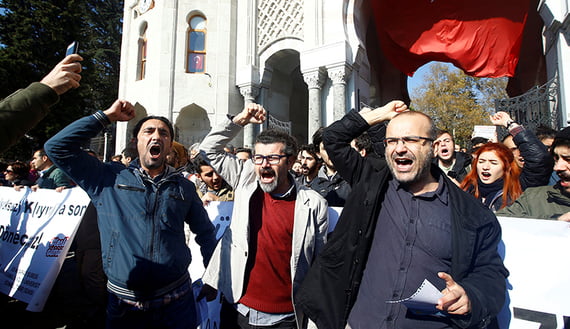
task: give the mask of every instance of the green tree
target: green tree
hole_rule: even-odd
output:
[[[44,142],[68,124],[85,115],[106,107],[117,97],[123,5],[123,1],[81,0],[56,1],[30,0],[0,0],[0,99],[34,81],[38,81],[45,75],[64,57],[67,45],[74,40],[79,41],[79,53],[84,59],[81,86],[61,96],[59,103],[53,106],[48,116],[15,145],[1,156],[8,159],[28,159],[34,149],[42,147]]]
[[[441,63],[432,63],[430,67],[424,82],[411,93],[411,107],[431,116],[439,129],[447,130],[454,135],[457,145],[467,146],[470,140],[474,125],[490,125],[489,114],[493,112],[494,98],[500,95],[501,87],[505,95],[504,89],[505,81],[500,79],[485,79],[475,78],[467,75],[460,70]]]

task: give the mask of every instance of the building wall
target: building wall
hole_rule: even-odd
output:
[[[359,104],[358,95],[366,101],[369,95],[369,67],[362,41],[362,31],[366,31],[366,15],[359,12],[362,0],[327,1],[323,0],[208,0],[204,1],[186,0],[155,0],[154,8],[139,14],[139,1],[135,0],[125,3],[119,96],[135,104],[140,117],[147,114],[166,116],[174,123],[177,131],[176,138],[186,146],[202,139],[210,128],[220,123],[226,115],[238,113],[247,102],[260,102],[280,121],[291,121],[292,131],[302,143],[308,142],[316,127],[328,125]],[[186,73],[186,40],[189,19],[194,14],[202,14],[207,20],[205,75]],[[144,79],[137,80],[139,65],[139,37],[144,26],[148,26],[147,33],[148,46],[147,71]],[[263,127],[247,126],[243,133],[232,144],[251,146],[254,138]],[[121,150],[130,139],[129,128],[133,124],[119,123],[117,130],[117,150]],[[317,71],[318,80],[312,79]]]
[[[538,10],[544,22],[544,40],[548,79],[549,80],[558,75],[560,92],[559,97],[559,102],[561,111],[562,123],[564,127],[570,125],[570,104],[568,104],[568,97],[570,97],[570,13],[568,0],[545,0],[540,2]]]

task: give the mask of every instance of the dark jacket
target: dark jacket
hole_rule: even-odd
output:
[[[117,162],[103,163],[81,150],[81,145],[98,134],[105,126],[99,119],[105,116],[100,110],[95,115],[87,116],[72,123],[46,142],[45,149],[50,159],[86,191],[97,210],[104,270],[109,280],[108,289],[119,297],[134,300],[148,300],[165,294],[188,280],[188,266],[191,261],[190,251],[185,242],[184,222],[188,223],[195,234],[206,265],[216,245],[214,227],[196,194],[194,184],[168,166],[160,179],[152,179],[135,166],[125,167]]]
[[[368,125],[357,112],[351,111],[342,119],[334,123],[324,131],[323,136],[328,153],[339,171],[351,184],[353,188],[336,227],[328,243],[309,272],[296,298],[296,306],[315,322],[320,329],[343,329],[356,299],[376,226],[385,224],[377,221],[388,180],[391,175],[387,166],[371,166],[368,160],[350,151],[350,141],[367,129]],[[452,221],[452,253],[451,276],[466,290],[471,302],[471,316],[451,318],[457,328],[482,328],[489,324],[504,305],[506,289],[505,279],[508,273],[497,251],[497,246],[501,238],[501,229],[495,216],[479,202],[461,190],[447,178],[443,178],[449,193]],[[433,166],[431,170],[440,170]]]
[[[53,165],[46,170],[43,174],[36,182],[39,188],[51,189],[55,189],[58,187],[71,187],[74,185],[70,178],[60,169]]]
[[[0,152],[5,150],[17,142],[19,138],[36,125],[47,115],[50,106],[58,102],[60,98],[53,89],[46,85],[35,81],[26,88],[17,91],[0,101]]]
[[[472,157],[468,154],[461,152],[455,152],[454,154],[455,158],[455,162],[453,166],[446,175],[455,179],[456,179],[460,184],[469,171],[468,170],[470,166],[472,161]],[[434,164],[438,165],[438,159],[436,156],[433,161]]]
[[[333,207],[343,207],[351,189],[349,184],[338,173],[329,179],[325,174],[326,168],[322,167],[324,169],[319,171],[319,175],[314,178],[311,182],[307,183],[306,182],[303,175],[295,179],[301,185],[306,186],[317,192],[327,200],[328,206]]]
[[[541,143],[532,131],[524,129],[513,136],[513,141],[518,148],[522,157],[525,159],[520,177],[520,181],[523,191],[530,187],[534,187],[548,185],[554,164],[553,158],[547,149],[545,145]]]
[[[553,165],[553,158],[547,150],[546,146],[540,142],[534,133],[521,127],[521,131],[517,133],[513,136],[513,141],[518,148],[521,155],[525,160],[519,179],[523,191],[530,187],[535,187],[548,185],[551,176]],[[502,198],[503,194],[503,189],[501,188],[484,203],[495,212],[502,208],[503,202]],[[510,199],[507,204],[513,204]],[[472,187],[467,191],[473,191]],[[471,169],[476,171],[476,168]]]
[[[553,186],[545,186],[530,188],[525,191],[513,204],[498,211],[496,216],[520,217],[540,219],[551,219],[555,220],[562,215],[570,211],[570,197],[562,193],[562,189],[559,183]]]

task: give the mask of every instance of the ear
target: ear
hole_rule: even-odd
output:
[[[432,141],[433,157],[434,158],[436,158],[440,147],[440,143],[438,141],[434,141],[433,143]]]

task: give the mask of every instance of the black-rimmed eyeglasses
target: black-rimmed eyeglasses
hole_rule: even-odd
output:
[[[404,145],[408,144],[413,145],[413,144],[417,144],[421,141],[429,141],[433,143],[434,139],[426,137],[418,136],[405,136],[403,137],[393,137],[385,138],[384,141],[384,145],[387,146],[395,146],[400,142],[398,141],[402,141]]]
[[[273,154],[265,156],[256,154],[258,155],[253,156],[251,160],[255,163],[253,164],[259,165],[263,164],[263,163],[266,159],[268,163],[274,165],[279,164],[281,158],[287,157],[290,155],[283,155]]]

